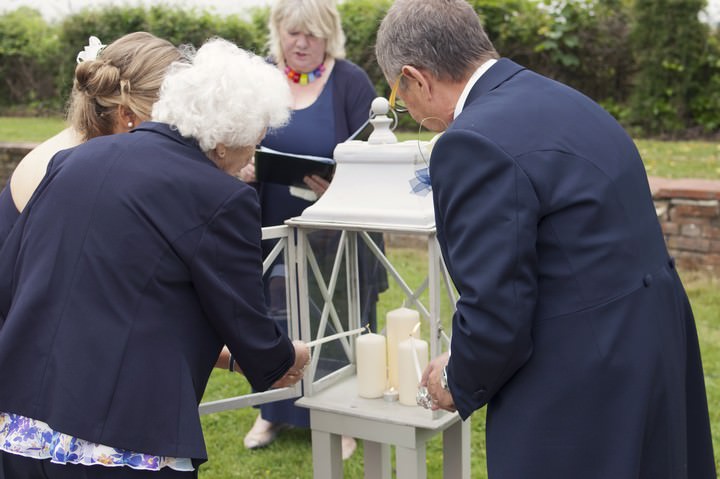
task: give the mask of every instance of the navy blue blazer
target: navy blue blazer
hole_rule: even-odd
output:
[[[0,253],[0,312],[5,320],[0,331],[0,411],[16,413],[47,422],[55,430],[98,443],[156,455],[193,458],[196,463],[207,459],[197,407],[223,344],[227,344],[255,390],[266,390],[294,363],[294,348],[286,335],[266,314],[262,280],[261,231],[258,201],[255,190],[220,170],[203,154],[194,141],[185,139],[166,125],[148,122],[129,133],[98,138],[56,155],[43,182],[13,228]]]
[[[487,461],[490,478],[529,479],[716,478],[702,368],[692,311],[667,249],[656,215],[643,164],[633,142],[614,119],[598,105],[575,90],[534,73],[504,58],[488,70],[473,88],[463,110],[434,147],[430,169],[439,242],[450,273],[459,292],[448,370],[451,393],[463,419],[487,403]]]

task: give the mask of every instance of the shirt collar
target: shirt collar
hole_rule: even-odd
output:
[[[473,87],[484,73],[497,62],[497,59],[490,59],[477,68],[466,84],[459,98],[454,111],[453,119],[455,119],[462,111],[468,96]]]

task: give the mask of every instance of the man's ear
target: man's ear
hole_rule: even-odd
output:
[[[406,83],[413,84],[418,88],[422,96],[428,101],[432,96],[433,89],[432,78],[426,70],[417,68],[409,65],[404,65],[401,70],[402,73],[405,78]]]

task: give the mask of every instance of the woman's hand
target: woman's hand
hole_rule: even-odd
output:
[[[242,168],[236,176],[239,179],[247,183],[254,182],[256,181],[255,167],[254,162],[254,155],[253,157],[246,166]]]
[[[316,175],[304,176],[304,183],[315,193],[318,198],[320,198],[328,188],[330,184],[330,182],[320,176]]]
[[[231,354],[227,346],[223,346],[220,354],[216,362],[215,367],[223,369],[229,369],[229,366]],[[233,370],[242,374],[242,370],[235,361],[233,365]]]
[[[292,342],[295,349],[295,362],[282,378],[281,378],[272,385],[272,388],[277,388],[288,387],[293,385],[302,379],[305,369],[309,363],[310,357],[310,350],[304,342],[296,340]],[[227,346],[224,346],[216,362],[215,367],[225,369],[229,368],[231,354]],[[232,369],[236,372],[242,373],[240,366],[235,362]]]
[[[295,340],[292,345],[295,347],[295,362],[282,378],[272,385],[273,388],[279,388],[292,386],[302,379],[306,367],[310,359],[310,351],[308,347],[304,342]]]

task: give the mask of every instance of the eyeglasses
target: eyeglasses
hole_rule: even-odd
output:
[[[404,113],[409,110],[401,99],[397,99],[397,93],[400,83],[402,76],[402,72],[397,78],[393,85],[391,89],[390,95],[388,100],[390,108],[394,110],[397,113]]]

